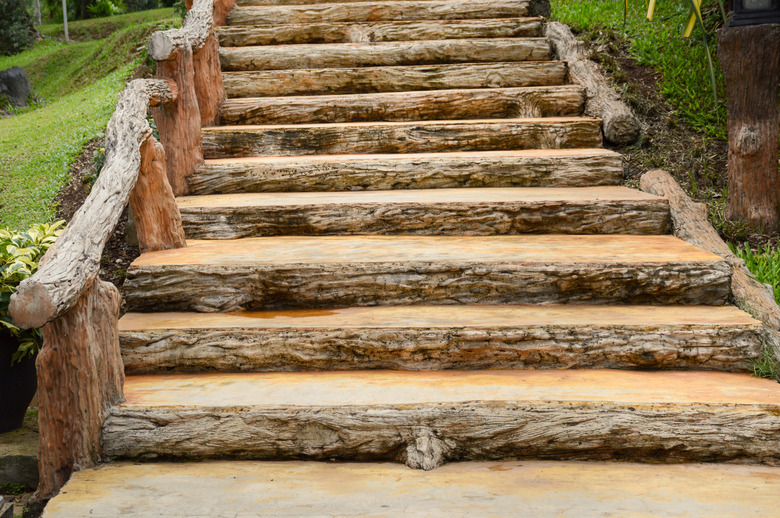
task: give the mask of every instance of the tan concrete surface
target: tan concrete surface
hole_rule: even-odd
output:
[[[348,464],[305,462],[217,462],[194,463],[117,464],[75,473],[59,495],[47,505],[44,518],[173,517],[450,517],[569,517],[576,518],[599,517],[754,517],[768,518],[780,515],[780,468],[704,464],[660,465],[590,462],[474,462],[449,464],[433,471],[413,470],[399,464]]]
[[[618,305],[500,305],[450,306],[385,306],[344,308],[338,309],[271,311],[224,313],[195,313],[173,312],[151,313],[127,313],[119,321],[119,331],[136,331],[162,329],[297,328],[391,328],[424,327],[436,328],[469,327],[479,328],[533,326],[635,326],[640,327],[682,325],[717,327],[741,326],[755,328],[760,328],[762,324],[734,306],[676,306]]]
[[[780,384],[771,380],[755,378],[749,375],[712,372],[667,372],[603,370],[491,371],[403,371],[373,370],[369,371],[335,371],[280,373],[236,373],[182,374],[127,376],[124,389],[126,400],[122,407],[189,407],[230,408],[250,406],[275,407],[290,407],[356,405],[411,405],[429,403],[457,403],[477,401],[560,402],[601,402],[649,404],[653,403],[690,404],[769,405],[780,409]]]
[[[427,261],[438,263],[449,261],[470,261],[550,262],[663,263],[675,261],[696,262],[723,262],[720,257],[697,248],[673,236],[579,235],[516,235],[512,236],[374,236],[274,237],[211,241],[205,240],[189,240],[187,248],[160,251],[143,254],[130,266],[204,264],[229,265],[375,262],[379,263],[392,262]]]

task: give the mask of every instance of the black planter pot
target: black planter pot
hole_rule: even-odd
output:
[[[37,381],[35,365],[35,357],[29,357],[20,362],[11,364],[11,358],[18,346],[18,341],[3,329],[0,333],[0,433],[11,431],[21,427],[28,407],[34,396],[37,389]]]

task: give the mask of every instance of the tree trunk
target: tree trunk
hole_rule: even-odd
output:
[[[39,428],[40,432],[39,463],[40,480],[36,496],[38,500],[46,500],[54,496],[74,471],[96,465],[102,452],[101,432],[109,407],[123,400],[124,374],[118,339],[118,321],[121,297],[118,291],[112,284],[95,279],[69,311],[44,327],[44,346],[37,359],[39,402]]]
[[[778,173],[778,140],[780,129],[780,109],[778,105],[778,88],[780,78],[780,24],[765,24],[751,26],[727,27],[721,30],[718,49],[719,59],[726,83],[728,98],[728,136],[729,140],[727,218],[739,220],[765,232],[776,232],[780,223],[780,177]]]
[[[34,26],[39,26],[42,24],[41,17],[40,0],[35,0],[34,5],[34,9],[33,20]]]

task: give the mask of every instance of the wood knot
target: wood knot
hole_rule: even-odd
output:
[[[760,150],[762,146],[762,136],[760,132],[756,127],[748,125],[743,125],[738,129],[736,137],[736,151],[743,156],[752,156],[757,154]]]
[[[449,449],[445,442],[440,439],[429,429],[424,429],[417,432],[406,448],[406,457],[405,461],[406,465],[413,469],[421,469],[427,471],[432,470],[444,464],[446,460],[446,454]]]

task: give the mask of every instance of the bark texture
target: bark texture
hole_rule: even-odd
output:
[[[222,124],[275,124],[350,122],[477,119],[564,116],[581,115],[584,103],[584,91],[576,86],[549,87],[498,89],[476,89],[391,93],[362,94],[346,96],[313,96],[235,99],[228,100],[222,105],[221,120]]]
[[[695,262],[631,264],[565,263],[439,263],[354,263],[341,264],[301,265],[246,265],[218,266],[208,265],[134,266],[129,269],[125,286],[127,309],[145,311],[192,311],[221,312],[245,309],[268,309],[420,304],[425,303],[458,304],[543,303],[568,303],[577,302],[723,305],[729,298],[730,268],[725,263]]]
[[[203,163],[200,110],[196,93],[192,51],[188,42],[184,41],[169,59],[157,62],[157,78],[171,80],[177,84],[179,95],[175,103],[159,106],[152,110],[167,157],[166,168],[170,185],[175,195],[187,194],[186,178],[197,167]]]
[[[101,431],[110,407],[123,401],[124,370],[120,353],[117,324],[121,299],[119,292],[112,284],[95,279],[90,284],[70,311],[44,327],[44,346],[37,359],[40,446],[39,451],[39,469],[40,479],[36,495],[41,501],[53,497],[67,480],[72,472],[96,465],[101,457]]]
[[[728,99],[728,124],[729,132],[727,217],[739,220],[754,228],[769,232],[777,231],[780,227],[780,175],[778,171],[778,138],[780,134],[780,107],[778,101],[778,88],[780,78],[780,23],[735,27],[726,27],[720,31],[718,50],[719,60],[726,84]]]
[[[499,38],[538,37],[542,36],[543,20],[536,18],[520,18],[516,19],[484,20],[433,20],[386,22],[344,23],[316,23],[300,25],[259,26],[243,27],[225,27],[217,29],[220,45],[226,47],[260,45],[322,43],[358,43],[396,41],[455,39],[478,38]]]
[[[597,150],[591,155],[586,153],[575,155],[553,150],[540,153],[518,151],[501,153],[452,153],[436,155],[391,155],[368,157],[353,156],[346,160],[341,157],[279,157],[229,161],[208,161],[188,178],[190,194],[208,194],[252,192],[372,190],[471,187],[577,187],[607,185],[616,185],[622,182],[623,168],[619,154]]]
[[[639,122],[628,107],[620,98],[613,86],[601,72],[596,64],[588,59],[583,43],[577,40],[566,25],[556,22],[547,23],[546,34],[550,39],[558,58],[568,63],[570,77],[572,81],[585,87],[587,94],[585,113],[590,116],[601,118],[603,122],[604,137],[607,141],[621,145],[633,144],[639,137],[641,130]]]
[[[253,7],[236,7],[229,13],[227,21],[228,25],[270,25],[338,22],[364,22],[422,20],[487,19],[535,16],[528,11],[529,0],[471,0],[467,2],[456,0],[389,0],[380,2],[359,2],[287,5],[273,5]]]
[[[181,218],[166,172],[166,156],[163,146],[150,135],[141,146],[141,163],[139,177],[130,195],[129,204],[136,226],[139,247],[142,253],[151,251],[185,247],[186,243]]]
[[[219,45],[213,27],[209,36],[202,47],[193,53],[193,65],[195,93],[197,98],[201,122],[203,126],[215,125],[218,119],[220,104],[226,97],[223,83],[222,72],[219,56]]]
[[[489,402],[427,403],[411,405],[350,405],[279,408],[274,406],[231,408],[164,408],[116,407],[108,419],[103,434],[108,457],[197,459],[229,456],[243,459],[396,460],[420,467],[416,458],[409,459],[410,451],[435,432],[437,457],[447,461],[515,458],[584,460],[588,459],[660,462],[725,461],[758,462],[776,465],[780,463],[778,406],[761,405],[645,403],[493,401]]]
[[[232,98],[241,97],[388,92],[461,88],[489,88],[558,85],[565,83],[566,66],[563,62],[551,61],[544,62],[486,63],[412,66],[282,70],[276,71],[226,72],[223,77],[227,95]]]
[[[523,39],[414,41],[371,43],[301,45],[220,48],[220,58],[224,71],[278,70],[339,67],[392,66],[456,63],[487,62],[541,61],[550,59],[550,46],[548,40],[541,38]]]
[[[666,234],[671,228],[668,206],[664,200],[578,201],[562,199],[557,201],[521,202],[441,202],[352,203],[241,207],[214,207],[180,206],[181,216],[187,236],[193,239],[233,239],[245,237],[292,235],[386,234],[442,235],[492,235],[529,233],[540,234],[554,233],[573,234]]]
[[[770,333],[771,342],[780,345],[777,334],[780,329],[780,308],[775,301],[772,289],[758,282],[747,269],[743,261],[734,254],[708,221],[706,205],[694,202],[685,193],[670,174],[660,170],[654,170],[643,175],[640,181],[640,186],[644,191],[667,198],[670,204],[671,214],[676,235],[694,245],[723,257],[732,267],[731,290],[736,303],[756,318],[765,323]],[[780,348],[775,347],[775,355],[780,363]]]
[[[447,151],[483,151],[517,149],[593,148],[601,146],[600,120],[573,118],[547,118],[543,119],[520,119],[457,121],[427,121],[396,123],[353,123],[334,125],[235,126],[203,129],[203,151],[206,158],[229,158],[245,156],[291,156],[321,154],[416,153]]]
[[[157,82],[147,91],[147,80],[136,80],[129,83],[120,96],[114,113],[107,126],[105,142],[106,154],[105,164],[90,194],[65,231],[48,251],[35,275],[21,283],[12,298],[9,310],[16,325],[23,328],[40,327],[69,310],[97,276],[103,249],[121,215],[136,181],[141,163],[140,145],[152,134],[146,116],[151,97],[159,102],[174,95],[161,95],[161,83]]]
[[[127,374],[220,371],[276,371],[366,369],[434,370],[449,369],[578,369],[587,368],[700,369],[750,372],[753,361],[762,353],[762,331],[759,327],[696,325],[678,325],[665,326],[549,325],[531,325],[511,327],[395,328],[376,327],[349,329],[319,328],[279,328],[181,329],[121,332],[120,341]]]

